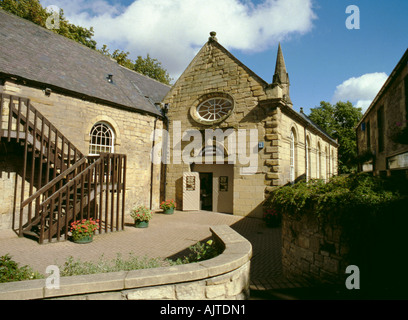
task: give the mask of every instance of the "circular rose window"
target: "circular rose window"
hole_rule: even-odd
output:
[[[227,117],[231,112],[233,108],[233,102],[229,99],[219,97],[215,98],[212,98],[205,101],[200,104],[196,109],[196,114],[198,118],[202,121],[207,122],[211,122],[220,121]]]

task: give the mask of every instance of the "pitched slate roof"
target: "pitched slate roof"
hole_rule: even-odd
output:
[[[0,9],[0,75],[10,75],[38,85],[46,85],[54,91],[62,90],[62,91],[85,99],[96,100],[105,103],[159,115],[159,110],[153,103],[160,103],[171,87],[150,78],[120,66],[117,62],[87,47],[28,21],[8,13]],[[113,80],[110,84],[107,80],[110,73]]]

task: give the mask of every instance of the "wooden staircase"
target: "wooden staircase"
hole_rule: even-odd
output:
[[[28,99],[0,93],[0,140],[10,143],[18,144],[21,148],[24,164],[22,174],[20,197],[20,210],[16,230],[20,236],[28,236],[37,238],[39,242],[59,240],[63,237],[67,240],[70,223],[76,220],[93,218],[99,220],[99,233],[124,229],[125,188],[126,168],[126,156],[117,154],[102,154],[96,157],[86,157],[49,121],[34,108]]]

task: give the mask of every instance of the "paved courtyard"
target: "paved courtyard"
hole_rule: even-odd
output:
[[[39,245],[36,241],[25,238],[20,238],[11,230],[0,231],[0,256],[8,253],[21,265],[28,265],[38,272],[43,273],[48,265],[62,265],[69,256],[86,261],[97,261],[102,256],[107,259],[114,259],[119,252],[124,259],[130,253],[140,256],[145,256],[153,258],[168,258],[183,257],[188,247],[211,236],[209,227],[215,225],[228,225],[251,242],[253,249],[253,257],[251,263],[251,291],[260,291],[274,289],[299,287],[300,283],[293,283],[282,277],[281,262],[281,230],[277,228],[267,228],[262,220],[253,218],[247,218],[205,211],[198,211],[188,212],[176,211],[173,215],[155,214],[147,229],[138,229],[133,227],[130,219],[127,224],[124,231],[98,235],[94,237],[94,242],[85,245],[77,244],[70,241],[64,241]]]

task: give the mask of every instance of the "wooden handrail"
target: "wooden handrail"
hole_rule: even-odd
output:
[[[65,136],[48,120],[29,103],[28,106],[29,110],[36,115],[36,119],[40,119],[46,125],[49,127],[51,132],[59,139],[64,142],[73,146]],[[12,113],[18,116],[19,123],[20,121],[23,126],[27,123],[25,116],[21,114],[18,110],[13,107],[11,109]],[[53,147],[58,153],[62,153],[62,150],[57,147],[51,140],[50,137],[44,136],[45,142],[46,142],[54,146]],[[42,132],[36,127],[34,131],[34,126],[30,122],[29,125],[33,131],[33,135],[35,139],[36,135],[42,136]],[[79,158],[85,157],[78,149],[74,147],[77,151]],[[17,131],[17,138],[19,133]],[[34,139],[33,142],[36,140]]]
[[[81,179],[81,177],[85,175],[91,170],[93,170],[96,165],[101,163],[103,159],[101,156],[99,159],[79,173],[66,184],[62,187],[66,188],[71,187],[74,183],[76,181],[80,179]],[[50,196],[41,203],[40,206],[43,206],[48,204],[48,202],[56,198],[56,194],[57,196],[60,192],[60,190],[58,190]]]
[[[44,186],[31,196],[25,200],[21,203],[21,206],[24,207],[31,202],[46,192],[55,185],[76,169],[86,162],[86,158],[84,157],[69,168],[63,172]]]

